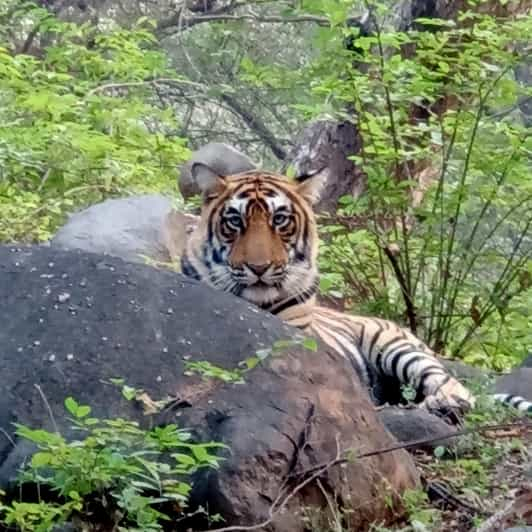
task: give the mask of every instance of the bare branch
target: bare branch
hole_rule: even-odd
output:
[[[125,88],[129,88],[147,86],[157,87],[158,84],[176,85],[181,86],[186,85],[198,88],[204,88],[204,86],[189,80],[169,78],[154,78],[154,79],[135,82],[111,83],[101,85],[90,90],[86,96],[90,96],[100,92]]]
[[[157,32],[162,32],[175,27],[175,31],[169,32],[171,33],[190,28],[199,24],[213,22],[226,22],[248,20],[261,23],[270,23],[274,24],[283,23],[312,23],[321,26],[330,26],[330,21],[328,18],[315,15],[281,16],[277,15],[260,15],[253,13],[232,14],[237,8],[249,5],[249,2],[233,2],[228,5],[206,14],[191,16],[183,16],[183,8],[168,19],[160,21],[157,28]],[[346,20],[347,25],[358,25],[362,24],[363,17],[351,17]]]
[[[179,31],[185,27],[190,27],[196,24],[186,25],[187,21],[201,18],[207,15],[206,14],[189,17],[184,17],[185,9],[183,7],[175,12],[172,16],[167,19],[159,21],[157,27],[157,33],[160,33],[177,26],[177,31]],[[235,0],[226,5],[219,8],[211,10],[209,13],[210,16],[222,15],[226,13],[230,13],[240,7],[244,6],[248,3],[244,1],[237,1]],[[182,26],[184,22],[186,26]]]
[[[230,107],[232,111],[242,119],[251,130],[255,131],[278,159],[283,160],[287,157],[287,152],[285,148],[280,145],[273,134],[259,117],[253,114],[245,108],[234,98],[230,94],[221,94],[220,99],[226,103]]]
[[[408,319],[409,326],[413,334],[417,334],[417,315],[415,305],[405,277],[397,259],[397,252],[389,245],[383,246],[383,250],[388,259],[389,260],[401,289]]]

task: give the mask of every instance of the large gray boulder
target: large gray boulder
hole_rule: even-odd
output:
[[[69,395],[92,407],[95,417],[135,419],[144,426],[172,422],[190,429],[197,440],[223,442],[230,447],[220,470],[199,473],[195,480],[193,501],[224,517],[227,524],[253,524],[267,518],[271,502],[290,472],[298,473],[334,458],[339,448],[361,452],[384,448],[395,441],[380,423],[365,391],[360,387],[347,361],[321,347],[315,352],[292,346],[281,355],[271,357],[247,374],[245,384],[232,384],[185,376],[185,358],[208,361],[228,369],[279,339],[293,338],[299,334],[274,317],[229,294],[218,292],[178,274],[101,255],[42,247],[15,249],[0,245],[0,425],[6,438],[0,438],[0,486],[9,488],[17,469],[34,450],[14,435],[13,422],[52,429],[51,410],[60,431],[69,434],[69,423],[64,416],[63,400]],[[407,452],[394,451],[332,468],[323,475],[321,485],[331,498],[353,504],[353,513],[346,514],[349,530],[364,530],[368,522],[385,520],[391,511],[387,496],[415,486],[418,475]],[[321,488],[313,482],[294,497],[267,530],[289,532],[304,531],[300,508],[310,505],[328,507]],[[151,398],[180,397],[177,407],[163,414],[145,417],[137,405],[124,400],[116,388],[105,383],[118,376],[131,386],[144,389]]]
[[[170,199],[160,195],[143,195],[106,200],[71,215],[65,225],[58,230],[51,241],[51,246],[60,249],[76,249],[118,257],[129,262],[143,263],[153,261],[163,263],[176,262],[177,266],[186,240],[186,236],[195,221],[195,216],[176,211],[173,207]]]
[[[191,170],[194,163],[199,162],[208,166],[223,176],[239,173],[255,169],[257,166],[249,157],[226,143],[211,142],[193,152],[189,160],[180,168],[179,188],[184,200],[202,193],[192,174]]]
[[[97,253],[102,253],[120,257],[127,261],[143,262],[143,255],[151,257],[165,256],[165,248],[161,236],[161,230],[165,219],[172,209],[172,205],[170,199],[160,195],[143,195],[131,197],[110,199],[94,205],[71,215],[65,225],[59,229],[51,241],[52,246],[68,249],[77,249]]]

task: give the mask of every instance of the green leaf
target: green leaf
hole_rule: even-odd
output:
[[[38,452],[33,455],[31,461],[32,467],[38,468],[46,466],[54,462],[54,456],[52,453],[41,451],[43,452]]]
[[[64,404],[68,412],[74,416],[77,417],[77,415],[79,407],[78,403],[71,397],[69,397],[65,399]]]
[[[303,346],[307,349],[316,352],[318,348],[318,344],[315,338],[305,338],[303,341]]]
[[[417,23],[426,26],[441,27],[452,28],[456,26],[456,22],[452,19],[448,19],[428,18],[421,17],[414,20]]]
[[[260,363],[261,359],[258,355],[254,357],[250,357],[241,362],[240,364],[242,364],[248,371],[254,368]]]
[[[196,461],[192,456],[180,453],[175,453],[171,455],[175,460],[181,464],[187,465],[190,466],[196,466],[197,462]]]
[[[85,406],[80,406],[78,407],[76,416],[77,418],[81,418],[85,417],[90,414],[91,410],[92,409],[88,406],[84,405]]]
[[[284,350],[292,347],[298,343],[294,340],[279,340],[275,341],[272,347],[272,351],[275,352],[283,351]]]
[[[129,401],[135,399],[136,395],[136,389],[130,386],[126,385],[124,385],[121,390],[121,392],[124,398]]]
[[[437,458],[441,458],[445,455],[446,451],[445,447],[443,446],[437,446],[434,450],[434,456]]]

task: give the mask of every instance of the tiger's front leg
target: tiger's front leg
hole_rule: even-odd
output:
[[[426,380],[423,392],[425,398],[420,405],[430,410],[444,411],[449,409],[464,412],[474,407],[475,403],[475,398],[457,379],[447,374],[433,375]]]
[[[437,357],[424,346],[426,350],[421,350],[421,345],[411,345],[404,349],[392,349],[380,354],[377,364],[381,372],[398,379],[403,384],[411,387],[417,391],[423,398],[421,405],[426,408],[439,411],[452,410],[466,411],[474,406],[475,400],[471,392],[456,379],[449,372]]]
[[[474,399],[471,393],[451,375],[430,349],[410,332],[386,320],[350,315],[322,307],[313,308],[310,330],[338,353],[349,359],[361,380],[371,386],[370,373],[390,377],[401,385],[408,386],[415,390],[423,399],[421,404],[427,408],[441,410],[466,410],[474,405]]]

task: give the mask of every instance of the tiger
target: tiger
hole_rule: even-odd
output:
[[[221,176],[205,164],[197,162],[192,166],[192,173],[202,191],[202,206],[198,224],[189,236],[181,261],[182,273],[216,289],[231,293],[277,316],[285,322],[322,341],[331,349],[349,361],[362,383],[372,392],[380,381],[388,379],[400,387],[407,386],[416,392],[416,402],[431,410],[464,411],[474,406],[475,399],[469,390],[454,377],[428,346],[408,330],[388,320],[353,315],[318,305],[317,300],[319,277],[317,262],[319,244],[318,229],[313,207],[319,198],[324,178],[319,174],[294,183],[284,176],[264,171],[252,170],[228,176]],[[511,396],[498,399],[514,405],[521,410],[532,412],[532,402]]]

